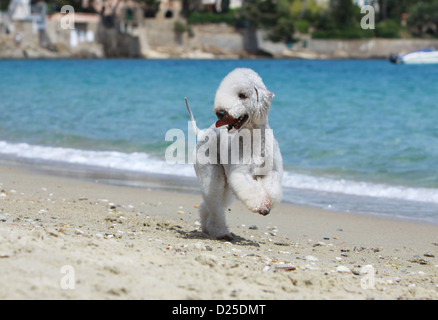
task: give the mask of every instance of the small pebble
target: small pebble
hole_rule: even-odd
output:
[[[194,247],[198,250],[206,250],[205,245],[200,241],[196,243],[195,242]]]
[[[284,267],[275,267],[275,271],[281,270],[282,271],[292,271],[296,270],[296,267],[294,266],[286,266]]]
[[[251,230],[256,230],[259,228],[255,225],[252,225],[248,228]]]
[[[184,214],[184,211],[180,210],[176,212],[179,214],[182,215]]]
[[[1,222],[5,222],[7,219],[5,216],[1,215],[0,216],[0,220]]]
[[[309,255],[304,258],[304,259],[308,261],[314,261],[312,262],[317,261],[318,261],[318,258],[314,257],[314,256]]]
[[[276,245],[281,246],[287,246],[291,245],[287,242],[282,241],[278,241],[273,243]]]
[[[303,269],[308,270],[318,270],[318,268],[310,264],[307,264],[303,266]]]
[[[350,273],[351,271],[348,267],[341,265],[336,268],[336,272],[345,273]]]

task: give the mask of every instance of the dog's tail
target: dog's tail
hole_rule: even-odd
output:
[[[188,104],[188,100],[186,96],[185,99],[186,106],[190,116],[193,128],[193,130],[195,134],[196,136],[200,130],[197,128],[195,119],[194,118],[193,114]]]

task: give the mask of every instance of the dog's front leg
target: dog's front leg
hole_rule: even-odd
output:
[[[282,177],[282,172],[275,171],[271,171],[270,173],[266,175],[261,177],[260,180],[262,184],[264,189],[268,195],[271,202],[271,206],[273,206],[281,201],[282,195],[282,183],[281,185]]]
[[[282,183],[283,167],[281,153],[278,144],[278,142],[274,139],[273,147],[272,166],[270,170],[263,170],[263,175],[259,176],[259,180],[262,184],[264,189],[268,195],[271,202],[271,206],[273,206],[281,201],[282,195]]]
[[[247,206],[249,210],[259,214],[266,215],[270,213],[271,207],[271,201],[261,182],[249,173],[242,171],[238,170],[234,170],[229,173],[228,177],[228,181],[231,188],[236,197],[240,200]]]

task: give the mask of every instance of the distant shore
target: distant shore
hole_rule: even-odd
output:
[[[73,49],[63,45],[53,46],[51,50],[43,48],[32,42],[25,45],[18,46],[10,39],[4,36],[0,38],[0,59],[69,59],[92,58],[96,59],[115,58],[164,59],[234,59],[257,58],[304,59],[388,59],[391,54],[411,51],[433,47],[438,48],[438,39],[385,39],[377,38],[369,39],[337,40],[331,39],[327,40],[315,39],[300,40],[291,49],[283,43],[275,43],[264,40],[263,33],[258,34],[258,52],[248,52],[241,43],[243,39],[239,33],[234,33],[227,29],[224,33],[215,35],[220,40],[224,43],[224,47],[215,43],[215,38],[209,39],[206,35],[190,48],[189,43],[184,45],[159,43],[155,45],[148,45],[144,48],[130,49],[130,53],[120,52],[114,47],[110,54],[106,54],[102,44],[98,43],[84,44],[79,48]],[[234,41],[232,46],[226,46],[227,39]],[[204,26],[208,30],[211,26]],[[132,42],[135,37],[130,37]]]
[[[313,209],[280,203],[266,218],[250,212],[236,201],[227,216],[229,226],[236,238],[231,242],[217,241],[202,233],[199,226],[197,208],[201,200],[199,193],[158,191],[153,188],[123,187],[33,172],[23,168],[1,165],[0,170],[0,257],[2,264],[0,298],[6,299],[438,299],[438,226],[434,225]],[[65,270],[72,270],[73,280],[70,284],[64,280],[67,275]]]

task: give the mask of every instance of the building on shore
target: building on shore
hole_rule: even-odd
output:
[[[64,16],[66,15],[59,13],[55,13],[47,16],[47,31],[48,35],[52,41],[65,47],[76,48],[84,44],[90,44],[95,42],[99,24],[100,24],[100,17],[98,14],[90,13],[75,13],[74,18],[74,26],[62,27],[61,23]]]
[[[2,22],[2,29],[3,33],[14,35],[13,36],[17,46],[21,45],[22,42],[33,41],[36,37],[40,46],[48,46],[50,43],[46,33],[46,22],[47,6],[45,2],[39,1],[34,4],[31,4],[30,0],[11,0],[9,5],[7,14]]]

